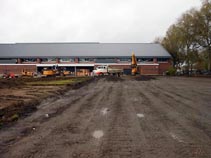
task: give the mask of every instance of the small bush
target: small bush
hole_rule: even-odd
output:
[[[166,75],[173,76],[176,74],[176,69],[172,67],[170,67],[166,73]]]
[[[18,114],[13,114],[15,115],[12,115],[11,119],[10,117],[11,121],[15,121],[18,120],[19,116]]]

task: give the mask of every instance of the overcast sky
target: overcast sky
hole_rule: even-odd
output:
[[[201,4],[201,0],[0,0],[0,43],[17,42],[94,42],[107,42],[111,43],[116,42],[152,42],[157,36],[164,36],[169,26],[175,22],[179,18],[181,14],[193,7],[199,8]]]

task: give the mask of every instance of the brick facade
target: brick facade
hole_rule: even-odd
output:
[[[21,74],[21,73],[23,69],[28,69],[26,70],[36,72],[37,70],[36,64],[60,64],[60,66],[63,64],[74,64],[76,65],[71,67],[77,67],[77,66],[79,59],[77,58],[75,58],[75,63],[68,62],[64,62],[64,63],[59,61],[59,59],[58,57],[56,61],[44,62],[42,62],[41,59],[37,58],[37,59],[34,63],[32,62],[22,62],[22,64],[10,64],[12,65],[7,64],[3,65],[2,63],[0,66],[0,74],[6,73],[10,73]],[[161,75],[168,70],[171,65],[171,64],[170,60],[166,62],[158,62],[156,58],[155,59],[154,57],[153,62],[147,63],[138,63],[138,70],[141,75]],[[117,68],[122,69],[128,72],[129,71],[130,73],[131,66],[129,62],[125,63],[113,63],[110,65],[109,66],[113,68]],[[103,64],[98,63],[90,62],[91,63],[95,64],[96,65],[92,68],[94,69],[98,66]],[[88,61],[87,63],[83,63],[84,65],[89,64],[89,63]],[[21,58],[16,61],[21,62]],[[88,68],[90,71],[90,66],[87,66],[87,70]],[[86,66],[83,66],[84,70],[86,67]],[[33,64],[31,65],[26,65],[28,64]],[[80,68],[79,66],[78,68]]]
[[[22,70],[25,69],[30,70],[28,71],[36,72],[37,70],[37,69],[36,65],[0,65],[0,74],[8,73],[21,74]]]
[[[141,75],[158,75],[159,73],[159,65],[142,65],[140,66],[139,67],[139,71]]]
[[[170,60],[169,62],[161,63],[159,63],[159,74],[161,74],[161,75],[165,73],[169,68],[170,66],[171,68],[171,65]]]

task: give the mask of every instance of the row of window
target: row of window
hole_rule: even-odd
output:
[[[97,63],[102,62],[131,62],[131,58],[78,58],[78,61],[81,62],[99,62]],[[137,58],[137,62],[153,62],[153,58]],[[22,62],[35,62],[38,60],[35,58],[24,58],[20,60],[22,60]],[[73,58],[60,58],[60,62],[73,62],[76,60]],[[44,62],[51,62],[56,61],[56,58],[41,58],[41,61]],[[160,62],[165,62],[169,60],[168,58],[157,58],[157,61]],[[11,59],[0,59],[0,60],[4,61],[2,60],[13,60]]]

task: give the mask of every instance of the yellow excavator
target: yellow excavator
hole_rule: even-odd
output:
[[[138,72],[137,60],[136,59],[134,52],[132,53],[132,57],[131,70],[131,74],[135,76]]]
[[[42,76],[45,77],[49,77],[62,76],[66,76],[70,75],[70,71],[66,70],[61,70],[57,68],[57,69],[44,68],[42,71]]]
[[[42,72],[42,76],[45,77],[51,77],[56,76],[57,72],[56,70],[47,68],[44,68]]]
[[[35,74],[32,70],[26,69],[22,69],[22,73],[21,71],[22,76],[29,77],[33,77]]]

